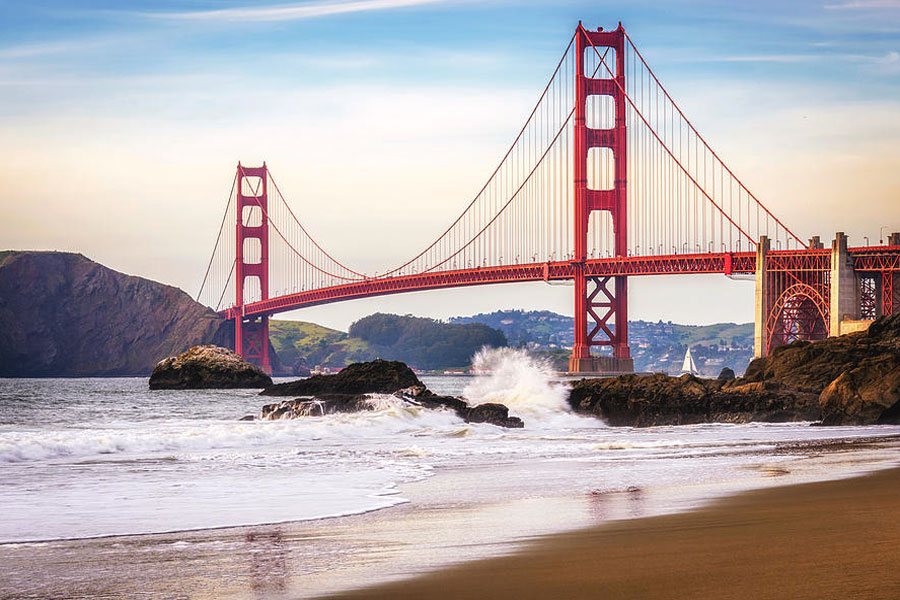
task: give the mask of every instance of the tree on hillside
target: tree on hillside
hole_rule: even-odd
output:
[[[354,322],[349,329],[350,336],[365,340],[382,358],[401,360],[422,369],[434,369],[465,366],[469,364],[472,356],[484,346],[495,347],[507,346],[507,340],[503,333],[486,325],[476,323],[462,324],[450,324],[427,318],[377,313]]]

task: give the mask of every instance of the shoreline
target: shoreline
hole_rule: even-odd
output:
[[[515,553],[460,564],[405,580],[326,596],[320,598],[380,599],[441,598],[613,598],[704,599],[782,598],[803,599],[837,598],[894,599],[900,597],[900,525],[895,517],[900,504],[900,462],[894,466],[852,477],[743,491],[686,512],[609,522],[587,529],[541,536]]]
[[[552,539],[594,527],[641,520],[655,514],[692,514],[725,496],[741,494],[742,490],[790,486],[803,481],[844,478],[895,464],[894,453],[900,444],[895,434],[850,440],[839,439],[811,444],[805,449],[813,454],[795,453],[796,448],[771,449],[770,458],[745,469],[745,478],[717,485],[660,486],[631,489],[599,489],[576,495],[534,490],[516,497],[497,496],[497,490],[479,488],[492,477],[488,472],[463,465],[442,469],[434,476],[399,486],[399,494],[410,501],[385,509],[343,517],[267,525],[238,526],[167,533],[0,545],[7,585],[0,585],[0,596],[60,597],[75,594],[122,598],[149,593],[157,597],[199,596],[241,598],[252,596],[298,598],[350,593],[346,590],[390,582],[410,581],[499,557],[516,556],[534,546],[536,540]],[[543,460],[503,465],[542,479],[562,466],[560,460]],[[792,456],[786,463],[780,455],[783,451]]]

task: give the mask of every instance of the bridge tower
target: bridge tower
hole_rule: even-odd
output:
[[[575,327],[574,346],[568,370],[576,373],[599,372],[633,372],[633,360],[630,356],[627,329],[627,280],[626,276],[596,277],[586,274],[587,238],[590,216],[593,211],[608,211],[612,216],[615,257],[627,257],[627,194],[625,64],[625,33],[621,23],[614,31],[586,31],[579,21],[576,33],[575,115],[574,128],[574,254]],[[608,149],[612,153],[614,186],[610,189],[592,189],[588,187],[588,169],[589,151],[594,148]],[[615,116],[613,128],[597,129],[588,127],[586,121],[587,104],[590,96],[607,96],[613,99]],[[609,59],[604,61],[610,70],[601,65],[594,76],[585,72],[585,52],[599,52],[602,57],[611,49],[614,54],[614,69]],[[612,348],[612,356],[591,356],[591,346],[608,346]],[[613,69],[615,77],[608,77]]]
[[[269,338],[268,315],[259,315],[248,318],[243,317],[243,308],[246,301],[245,292],[249,282],[254,282],[253,288],[258,286],[259,300],[269,299],[268,206],[268,171],[265,163],[260,167],[245,167],[238,163],[236,191],[237,205],[236,211],[235,310],[238,316],[234,319],[235,325],[234,336],[236,352],[268,373],[272,373],[269,351]]]

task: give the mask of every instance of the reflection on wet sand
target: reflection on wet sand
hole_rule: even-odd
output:
[[[247,546],[242,556],[248,561],[248,576],[250,588],[261,598],[272,592],[283,592],[287,589],[288,579],[288,552],[281,527],[277,527],[272,530],[264,530],[255,529],[246,533],[245,538]]]

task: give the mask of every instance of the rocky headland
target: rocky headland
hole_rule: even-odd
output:
[[[148,375],[161,358],[179,353],[198,344],[230,345],[231,327],[212,310],[196,302],[180,289],[109,269],[79,254],[59,252],[0,251],[0,362],[0,377],[70,377]]]
[[[318,375],[305,379],[270,386],[261,392],[262,395],[279,396],[301,396],[296,398],[263,406],[261,415],[263,419],[298,418],[331,414],[377,410],[381,404],[372,394],[383,394],[392,395],[411,405],[419,406],[429,409],[450,409],[467,422],[488,423],[502,427],[517,428],[524,425],[521,419],[510,415],[506,405],[492,403],[470,406],[466,400],[449,396],[441,396],[430,392],[407,365],[399,361],[388,361],[377,359],[370,362],[352,364],[333,375]]]
[[[814,342],[797,342],[777,348],[771,355],[752,361],[743,377],[734,379],[727,374],[717,379],[702,379],[689,375],[675,377],[659,374],[646,376],[630,375],[601,379],[584,379],[574,384],[568,401],[575,411],[597,415],[613,426],[637,426],[672,425],[712,422],[751,422],[818,421],[825,425],[858,425],[888,423],[900,423],[900,314],[878,319],[868,330]]]
[[[272,385],[272,379],[258,367],[246,361],[232,350],[212,345],[203,345],[193,347],[181,354],[164,359],[155,366],[149,381],[150,390],[173,389],[224,389],[247,388],[264,388]]]

